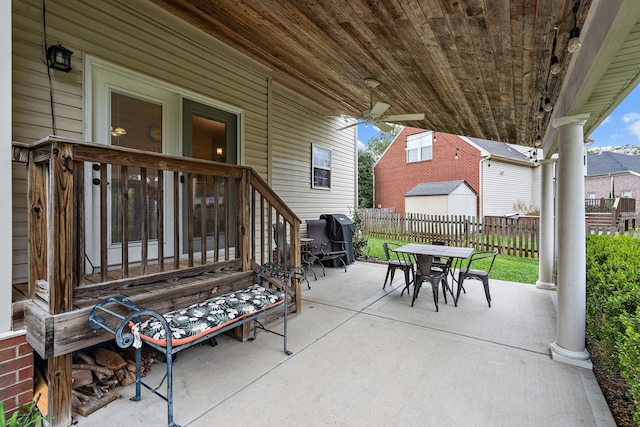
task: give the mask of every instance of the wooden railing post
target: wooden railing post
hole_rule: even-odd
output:
[[[236,234],[238,237],[238,249],[239,253],[237,257],[241,259],[242,263],[242,271],[247,271],[251,270],[251,234],[250,229],[251,225],[250,210],[251,205],[250,200],[251,195],[249,169],[243,169],[241,178],[238,182],[237,213],[238,211]]]
[[[28,163],[28,200],[29,204],[28,235],[28,255],[29,265],[28,292],[31,299],[37,298],[36,293],[36,280],[47,280],[47,268],[48,262],[47,255],[47,232],[48,198],[50,196],[47,190],[47,180],[49,163],[42,161],[36,161],[36,156],[37,152],[33,152]]]
[[[611,224],[609,224],[613,227],[617,226],[619,212],[620,201],[620,197],[616,197],[612,207],[611,210]]]
[[[52,147],[49,163],[50,177],[48,199],[52,208],[49,212],[49,225],[47,231],[48,253],[49,313],[53,315],[71,311],[73,307],[73,290],[77,281],[76,270],[79,255],[76,246],[78,218],[78,211],[75,205],[75,196],[74,166],[81,168],[80,164],[74,164],[72,144],[54,143]],[[47,358],[48,404],[48,413],[54,426],[66,426],[71,424],[71,394],[72,384],[71,375],[72,355],[69,354]]]

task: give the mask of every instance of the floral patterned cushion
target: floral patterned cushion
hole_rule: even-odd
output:
[[[168,322],[172,332],[172,346],[182,345],[199,338],[238,320],[258,312],[283,303],[284,299],[284,292],[268,288],[256,284],[245,289],[212,298],[202,303],[197,303],[185,308],[166,313],[164,317]],[[142,339],[159,345],[166,346],[166,333],[160,321],[155,318],[151,318],[141,323],[134,325]]]

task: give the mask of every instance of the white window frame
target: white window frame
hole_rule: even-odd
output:
[[[312,188],[317,189],[331,190],[332,172],[332,150],[315,144],[311,144],[311,184]],[[321,170],[325,170],[329,172],[329,186],[316,185],[315,178],[315,173],[316,169]],[[316,150],[320,150],[328,153],[328,165],[324,164],[316,164]],[[317,160],[327,160],[325,159],[319,159]]]
[[[594,192],[588,192],[588,194],[587,198],[590,199],[596,199],[596,193]]]
[[[406,163],[413,163],[433,159],[433,132],[430,131],[407,136],[406,141]],[[428,153],[424,152],[426,147],[429,147]]]
[[[622,191],[621,192],[621,197],[626,198],[633,198],[633,194],[632,190],[624,190]]]

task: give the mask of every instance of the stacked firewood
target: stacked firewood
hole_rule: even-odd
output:
[[[125,386],[135,383],[135,352],[130,348],[116,352],[113,348],[95,347],[87,353],[80,351],[75,353],[72,368],[72,406],[74,411],[83,415],[94,411],[118,397],[112,390],[118,386]],[[149,371],[151,364],[157,362],[155,354],[143,354],[141,366],[141,372],[143,376]]]

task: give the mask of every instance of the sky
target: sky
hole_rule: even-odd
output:
[[[595,141],[588,146],[589,149],[599,147],[605,148],[612,147],[623,146],[627,144],[635,146],[640,146],[640,84],[622,101],[619,105],[601,124],[597,129],[593,131],[589,138]]]
[[[600,147],[604,149],[627,145],[640,146],[640,85],[638,85],[600,125],[589,137],[595,142],[588,144],[589,149]],[[379,137],[379,131],[374,125],[361,124],[357,126],[358,132],[358,149],[366,149],[365,145],[372,136]]]

